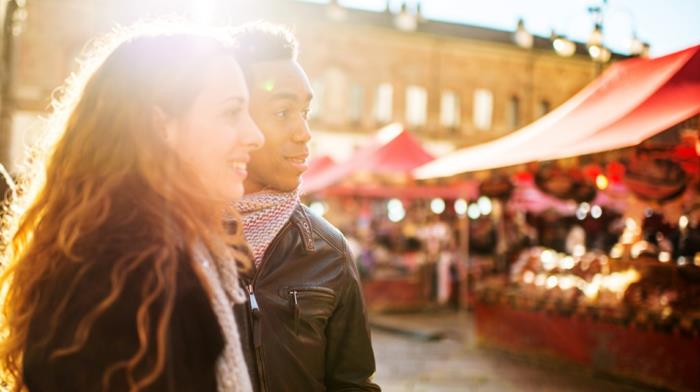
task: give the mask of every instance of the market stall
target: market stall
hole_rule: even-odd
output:
[[[435,159],[420,143],[417,139],[400,124],[392,124],[381,129],[367,144],[360,147],[346,160],[330,165],[326,165],[323,169],[305,173],[302,185],[302,194],[312,194],[326,191],[333,186],[344,183],[349,183],[353,185],[370,183],[379,184],[405,185],[412,180],[411,171],[420,166]]]
[[[452,207],[456,201],[473,198],[476,193],[476,181],[464,181],[426,185],[416,182],[410,173],[413,169],[433,159],[416,138],[398,123],[382,130],[366,145],[359,148],[349,159],[306,174],[303,179],[304,197],[314,211],[324,215],[341,229],[346,236],[357,259],[357,264],[363,278],[365,299],[370,309],[381,310],[418,309],[439,300],[444,301],[457,295],[446,278],[455,267],[456,245],[451,227],[455,217]],[[450,247],[450,257],[445,255],[445,247]]]
[[[618,62],[612,65],[598,78],[566,102],[531,124],[506,136],[491,142],[459,150],[423,165],[415,171],[416,178],[434,178],[451,176],[463,173],[507,167],[532,162],[539,162],[631,147],[671,127],[700,113],[700,45],[656,59],[637,58]]]
[[[508,273],[481,279],[475,290],[475,311],[478,337],[482,342],[524,354],[549,356],[674,390],[700,390],[700,200],[700,45],[657,59],[634,59],[613,64],[602,76],[556,110],[511,135],[434,160],[414,171],[417,178],[439,178],[478,172],[479,178],[507,174],[516,185],[505,206],[514,214],[526,217],[522,226],[531,231],[536,241],[524,247],[507,269]]]

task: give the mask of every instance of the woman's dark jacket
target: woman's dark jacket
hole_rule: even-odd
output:
[[[41,304],[31,321],[23,364],[23,380],[31,392],[102,391],[102,375],[113,364],[130,358],[139,348],[136,323],[137,310],[142,301],[141,288],[144,282],[154,278],[153,259],[148,259],[127,275],[124,288],[115,303],[97,318],[92,327],[85,345],[77,352],[51,359],[54,350],[71,346],[79,321],[110,292],[110,277],[115,261],[125,255],[136,253],[156,240],[152,232],[154,226],[139,221],[138,205],[129,210],[118,209],[117,213],[131,214],[135,219],[120,219],[124,224],[109,225],[99,231],[80,240],[77,246],[81,262],[64,261],[58,271],[45,278],[41,285]],[[180,258],[169,261],[177,264],[176,292],[173,312],[168,326],[164,369],[156,381],[145,389],[151,391],[216,391],[216,361],[225,344],[222,332],[205,290],[193,271],[186,253],[181,251]],[[144,361],[134,370],[137,377],[151,370],[156,358],[156,324],[165,302],[165,297],[160,295],[149,308],[150,327],[148,331],[149,342]],[[125,372],[120,370],[112,376],[109,391],[125,391],[129,390]],[[65,296],[69,297],[68,305],[52,324],[53,311]]]

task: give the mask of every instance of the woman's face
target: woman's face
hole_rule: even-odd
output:
[[[182,160],[198,174],[208,196],[216,202],[229,203],[241,197],[244,193],[243,182],[247,176],[247,165],[251,151],[261,147],[264,141],[263,136],[251,118],[248,110],[249,94],[240,68],[233,58],[224,55],[215,58],[202,70],[203,74],[204,86],[186,113],[169,122],[166,126],[166,139]]]

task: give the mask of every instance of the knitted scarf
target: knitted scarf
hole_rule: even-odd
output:
[[[216,261],[204,245],[200,243],[192,250],[193,256],[201,268],[213,295],[211,299],[212,309],[216,315],[224,336],[225,342],[224,350],[217,360],[217,388],[219,392],[252,392],[251,383],[240,343],[238,329],[234,317],[232,303],[244,303],[247,299],[245,292],[239,287],[237,267],[234,260],[228,260]]]
[[[265,190],[260,192],[246,195],[235,203],[235,207],[241,215],[243,220],[244,235],[253,253],[255,265],[259,269],[266,249],[289,219],[299,203],[299,194],[297,190],[290,192],[278,192]]]

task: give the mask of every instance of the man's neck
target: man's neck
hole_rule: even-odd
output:
[[[247,195],[261,191],[265,189],[264,185],[254,181],[249,180],[245,180],[247,181],[244,181],[244,195]]]

